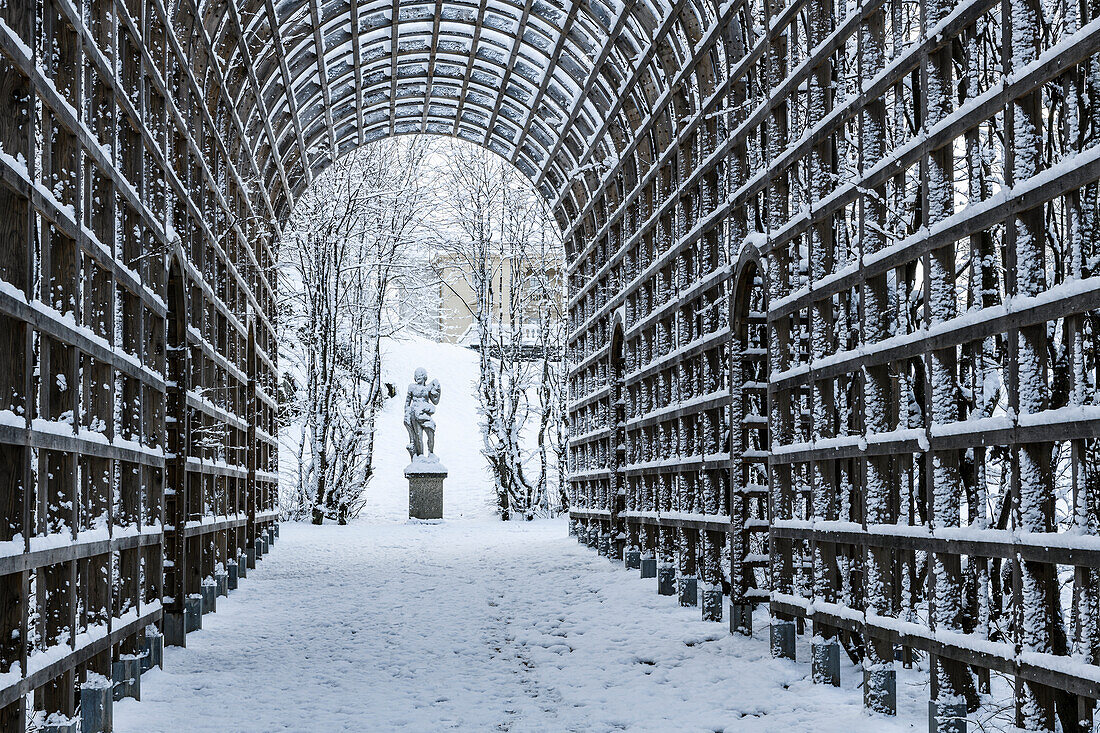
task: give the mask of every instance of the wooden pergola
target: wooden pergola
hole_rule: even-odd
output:
[[[1042,24],[1038,0],[923,0],[919,3],[822,0],[217,0],[13,0],[0,5],[0,558],[0,724],[6,731],[74,717],[99,679],[131,695],[129,665],[153,661],[161,637],[180,645],[218,593],[254,566],[278,533],[274,247],[295,200],[336,157],[385,136],[420,133],[459,136],[515,163],[545,198],[562,228],[568,258],[571,530],[601,552],[658,577],[658,588],[717,621],[728,611],[732,630],[751,634],[753,607],[768,605],[773,652],[793,657],[796,634],[811,631],[813,678],[835,683],[839,648],[864,662],[867,706],[885,714],[896,708],[896,668],[927,655],[933,712],[948,731],[995,679],[1009,680],[1021,728],[1090,730],[1100,687],[1100,409],[1097,405],[1100,208],[1100,22],[1091,3],[1066,5]]]

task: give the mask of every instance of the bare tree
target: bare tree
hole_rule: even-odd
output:
[[[531,518],[539,505],[549,506],[546,484],[549,473],[546,444],[552,422],[561,418],[560,410],[552,407],[554,386],[546,394],[539,387],[534,408],[528,394],[537,381],[557,380],[559,370],[544,359],[535,359],[541,342],[543,355],[551,352],[545,347],[562,318],[560,296],[549,313],[542,310],[552,291],[546,263],[561,264],[560,241],[555,239],[546,207],[519,172],[501,160],[460,144],[449,147],[440,188],[445,194],[438,207],[434,241],[436,273],[443,287],[450,288],[473,319],[480,359],[478,392],[483,448],[493,478],[497,508],[503,520],[515,514]],[[533,485],[525,473],[526,457],[521,436],[533,410],[541,415],[538,431],[540,466],[538,479]]]
[[[297,443],[293,450],[298,462],[284,509],[292,517],[310,516],[317,525],[327,516],[343,523],[357,514],[372,473],[375,421],[383,400],[379,340],[402,327],[399,319],[388,317],[388,301],[394,282],[407,260],[412,234],[426,211],[421,165],[430,147],[423,139],[381,141],[339,161],[303,196],[285,233],[280,253],[283,363],[287,373],[282,396],[288,401],[286,440]]]
[[[540,360],[535,409],[538,417],[536,440],[539,468],[532,499],[529,503],[530,511],[549,515],[555,506],[568,508],[563,469],[567,442],[563,361],[566,326],[563,308],[563,282],[561,276],[563,260],[563,246],[547,210],[543,206],[537,211],[541,215],[533,241],[524,240],[523,257],[527,274],[524,288],[535,315],[535,354]],[[556,498],[551,491],[553,475],[557,475]]]

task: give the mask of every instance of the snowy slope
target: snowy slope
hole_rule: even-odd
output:
[[[488,516],[492,514],[492,484],[481,449],[482,445],[478,425],[476,387],[479,365],[477,352],[458,346],[415,338],[385,340],[383,348],[383,380],[395,384],[398,396],[387,400],[376,431],[375,458],[375,474],[367,489],[366,505],[361,516],[366,520],[408,520],[408,484],[402,473],[410,460],[406,448],[408,437],[403,421],[405,393],[416,368],[422,366],[428,371],[429,379],[439,379],[442,388],[441,399],[434,417],[437,423],[436,452],[449,474],[444,486],[444,517],[451,519]]]

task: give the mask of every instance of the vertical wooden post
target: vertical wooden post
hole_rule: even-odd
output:
[[[259,535],[257,523],[258,499],[257,478],[256,474],[259,449],[256,432],[257,414],[256,380],[257,374],[257,365],[255,323],[249,322],[246,352],[246,371],[248,378],[246,397],[247,432],[246,443],[248,453],[246,494],[247,498],[247,529],[246,536],[249,548],[253,548]]]
[[[167,338],[166,450],[164,498],[166,529],[165,533],[166,561],[164,579],[165,640],[167,644],[185,646],[185,623],[186,579],[188,572],[188,561],[184,531],[188,518],[188,498],[190,484],[187,467],[190,427],[186,397],[191,369],[187,340],[188,306],[186,285],[181,268],[174,253],[170,260],[168,279]]]

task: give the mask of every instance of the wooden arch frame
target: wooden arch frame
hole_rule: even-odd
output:
[[[697,43],[707,20],[717,9],[681,0],[669,14],[642,0],[617,14],[598,3],[561,10],[536,1],[426,2],[402,8],[402,21],[390,22],[396,5],[387,0],[325,4],[310,0],[276,7],[269,1],[244,6],[183,0],[175,17],[187,50],[194,51],[197,78],[202,86],[234,89],[225,100],[230,138],[247,139],[253,172],[261,176],[272,198],[263,207],[284,219],[295,197],[335,158],[377,136],[417,132],[451,134],[488,147],[518,166],[552,204],[563,227],[576,220],[587,202],[604,195],[606,186],[587,166],[594,160],[622,156],[624,174],[650,165],[649,143],[631,143],[631,136],[657,131],[662,148],[671,141],[671,115],[651,109],[666,89],[674,87],[671,98],[681,114],[698,106],[673,81],[692,54],[683,38]],[[721,56],[713,44],[691,64],[703,71],[691,88],[709,91],[718,75],[709,56]],[[480,27],[495,28],[507,18],[525,31],[509,44]],[[398,53],[367,53],[381,30],[402,44]],[[457,60],[465,61],[461,77],[446,76]],[[436,15],[429,33],[417,20]],[[287,38],[287,34],[308,26],[316,31]],[[463,42],[477,53],[461,58]],[[543,119],[548,113],[559,118],[554,128]],[[634,189],[633,175],[626,176],[624,189]],[[605,178],[620,174],[606,168]]]
[[[766,324],[760,323],[767,311],[768,277],[766,261],[754,240],[747,237],[741,244],[739,255],[733,271],[730,299],[730,391],[731,395],[730,436],[730,577],[731,629],[744,634],[752,634],[752,608],[768,599],[770,567],[759,559],[768,550],[767,521],[770,516],[770,493],[768,489],[767,450],[769,443],[767,396],[768,354],[750,353],[750,329],[763,330],[763,342],[768,343]],[[763,481],[757,484],[751,480],[752,463],[763,466]],[[751,310],[754,296],[763,302],[760,312]],[[761,377],[747,384],[746,372]],[[763,369],[749,367],[762,361]],[[764,445],[749,446],[750,441]]]

